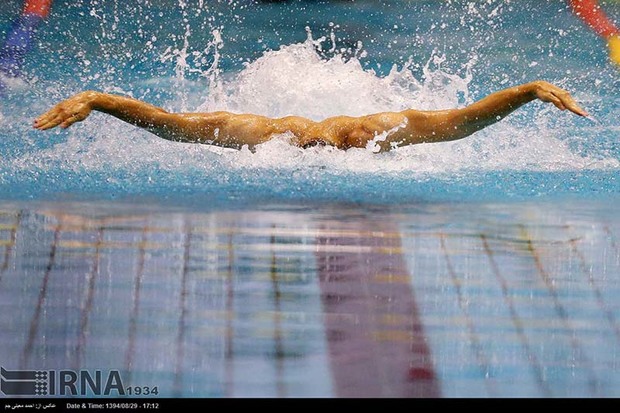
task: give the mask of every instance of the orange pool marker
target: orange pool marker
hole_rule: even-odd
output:
[[[610,58],[617,64],[620,64],[620,31],[616,26],[606,15],[596,0],[568,0],[575,14],[580,18],[597,34],[607,40]]]
[[[49,14],[51,7],[52,0],[26,0],[24,6],[23,13],[21,14],[25,15],[27,14],[40,16],[42,18],[46,18]]]

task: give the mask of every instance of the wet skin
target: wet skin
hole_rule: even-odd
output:
[[[297,116],[274,118],[251,114],[236,114],[228,112],[188,113],[169,113],[163,109],[132,98],[92,91],[79,93],[59,103],[34,121],[34,127],[42,131],[57,127],[66,128],[87,118],[93,110],[102,112],[139,127],[167,140],[208,144],[237,149],[247,145],[251,148],[283,134],[290,134],[292,145],[305,147],[317,144],[331,145],[340,149],[363,148],[375,137],[381,151],[387,151],[395,147],[426,142],[441,142],[462,139],[502,119],[526,103],[536,100],[552,103],[560,110],[568,110],[580,116],[588,116],[587,112],[578,105],[567,91],[544,81],[535,81],[498,91],[464,108],[435,111],[421,111],[410,109],[398,112],[384,112],[358,117],[341,116],[331,117],[319,122]]]

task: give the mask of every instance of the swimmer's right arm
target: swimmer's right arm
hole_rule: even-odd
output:
[[[111,115],[121,120],[149,131],[160,137],[168,140],[186,142],[206,142],[213,139],[214,122],[203,114],[175,114],[167,112],[163,109],[139,100],[123,96],[92,91],[85,91],[77,94],[59,103],[34,121],[34,127],[42,131],[56,127],[66,128],[87,118],[93,110]]]

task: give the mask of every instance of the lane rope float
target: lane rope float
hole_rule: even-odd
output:
[[[606,40],[608,46],[610,59],[615,63],[620,65],[620,31],[617,27],[607,16],[599,4],[597,0],[569,0],[570,5],[574,13],[583,21],[599,36]]]
[[[16,20],[8,31],[4,44],[0,48],[0,75],[6,78],[21,78],[23,65],[26,57],[32,47],[36,32],[36,29],[42,21],[48,17],[51,8],[52,0],[25,0],[21,15]],[[0,79],[0,92],[3,88],[2,79]]]

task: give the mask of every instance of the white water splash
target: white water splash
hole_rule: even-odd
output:
[[[317,50],[323,39],[313,40],[310,34],[304,43],[283,46],[278,50],[265,52],[259,59],[246,65],[244,70],[226,82],[217,83],[218,93],[209,93],[205,103],[198,109],[204,111],[227,110],[235,112],[252,113],[275,117],[295,114],[317,120],[336,115],[359,116],[382,111],[398,111],[413,107],[430,110],[456,107],[459,94],[468,95],[467,86],[471,79],[469,71],[464,78],[446,73],[439,68],[443,60],[435,56],[424,66],[424,82],[417,81],[410,70],[411,62],[399,70],[395,65],[387,76],[381,77],[371,70],[364,70],[358,58],[345,59],[340,53],[328,60],[322,59]]]
[[[405,120],[400,124],[390,129],[379,134],[376,134],[373,139],[372,139],[367,142],[366,149],[374,153],[379,153],[382,149],[379,143],[385,142],[390,135],[407,126],[408,122],[406,117]],[[391,149],[396,149],[398,146],[398,142],[391,142]]]

